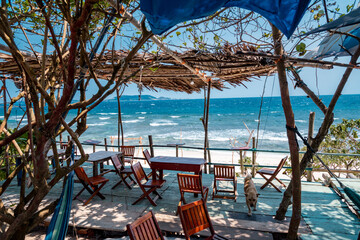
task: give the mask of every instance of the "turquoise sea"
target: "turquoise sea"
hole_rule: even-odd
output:
[[[236,98],[210,99],[209,132],[210,147],[219,148],[230,148],[230,138],[236,138],[242,145],[249,135],[244,122],[250,130],[255,130],[256,137],[259,124],[259,144],[258,149],[279,150],[288,150],[284,116],[280,97],[264,97],[259,120],[261,98],[255,98]],[[155,100],[121,101],[122,115],[125,137],[130,138],[143,137],[143,144],[148,144],[148,135],[152,135],[154,144],[165,145],[169,143],[182,142],[189,146],[203,147],[204,132],[202,123],[200,119],[203,115],[204,109],[204,99],[192,99],[190,100]],[[112,100],[103,102],[89,113],[87,123],[89,128],[80,139],[84,140],[91,139],[102,140],[106,137],[110,143],[110,136],[117,136],[117,102]],[[307,135],[309,112],[316,111],[315,134],[320,126],[324,116],[311,99],[304,96],[297,96],[291,98],[297,126],[302,134]],[[342,118],[353,119],[360,119],[360,95],[342,95],[339,100],[335,109],[335,123],[341,122]],[[14,127],[23,115],[23,111],[18,107],[13,110],[17,114],[10,119],[9,124]],[[332,96],[320,96],[326,105],[330,102]],[[66,120],[69,121],[75,115],[71,111]],[[126,144],[137,144],[131,141]]]

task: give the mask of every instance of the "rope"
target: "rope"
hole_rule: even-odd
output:
[[[306,147],[312,151],[316,157],[322,164],[333,178],[337,179],[336,180],[340,185],[343,189],[345,187],[336,176],[322,160],[317,154],[316,152],[310,145],[307,141],[307,139],[302,136],[299,132],[296,126],[293,128],[287,125],[286,124],[286,128],[291,131],[295,132],[295,134],[299,136],[303,142]],[[298,145],[297,138],[296,140],[296,141]]]
[[[309,149],[313,152],[316,157],[322,164],[333,178],[337,179],[336,180],[340,185],[343,189],[345,193],[355,205],[359,208],[360,208],[360,198],[359,194],[355,191],[344,185],[335,175],[316,153],[315,151],[310,145],[307,141],[299,132],[296,126],[293,128],[289,126],[286,126],[287,129],[292,131],[301,138],[303,142],[307,147]],[[350,205],[345,197],[340,193],[340,195],[337,191],[333,190],[345,201],[346,204],[352,212],[356,212],[357,217],[359,217],[359,215],[355,209]]]
[[[263,100],[265,92],[266,85],[267,81],[268,78],[270,73],[266,76],[264,83],[263,90],[262,92],[260,105],[258,117],[257,132],[256,142],[255,147],[256,148],[258,147],[259,133],[260,126],[261,120],[260,122],[261,118],[262,108],[263,104]]]

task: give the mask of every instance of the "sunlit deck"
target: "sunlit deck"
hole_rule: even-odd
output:
[[[158,206],[154,207],[146,199],[135,205],[131,205],[142,193],[136,184],[131,191],[122,184],[112,191],[111,187],[120,179],[113,172],[105,175],[110,180],[100,192],[106,197],[105,201],[96,196],[86,207],[78,200],[73,200],[72,207],[70,225],[78,228],[94,229],[118,233],[118,236],[126,235],[126,224],[131,223],[145,212],[152,210],[155,214],[162,230],[173,237],[182,232],[179,217],[175,215],[180,196],[177,182],[176,171],[165,171],[166,185],[159,191],[164,198],[157,201]],[[282,193],[277,192],[274,188],[268,187],[263,190],[259,190],[265,179],[256,177],[254,181],[259,193],[258,209],[251,217],[247,217],[247,209],[243,192],[243,178],[238,178],[238,195],[237,203],[233,200],[217,199],[211,200],[213,174],[203,174],[203,185],[210,187],[207,205],[214,227],[217,233],[231,239],[273,239],[273,233],[283,233],[287,232],[291,210],[291,206],[287,214],[287,220],[282,222],[277,221],[272,218],[276,211],[282,198]],[[358,239],[360,227],[360,221],[347,209],[345,205],[331,189],[323,186],[319,183],[302,182],[302,220],[299,230],[302,239]],[[16,203],[18,198],[18,187],[13,183],[2,197],[5,204],[10,205]],[[48,195],[46,201],[52,201],[59,197],[63,184],[59,183]],[[343,182],[348,186],[360,192],[359,180],[350,180],[344,179]],[[83,186],[75,182],[74,194],[78,193]],[[92,172],[91,165],[85,164],[85,168],[90,176]],[[89,198],[89,193],[85,192],[79,197],[85,199]],[[189,202],[196,199],[189,193],[186,197]],[[289,182],[284,180],[285,185]]]

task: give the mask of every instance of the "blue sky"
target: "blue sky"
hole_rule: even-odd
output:
[[[339,67],[329,70],[316,69],[307,67],[300,72],[300,75],[305,83],[317,94],[322,95],[332,95],[335,91],[338,84],[346,68]],[[264,87],[265,77],[253,79],[251,80],[253,81],[245,83],[246,87],[242,86],[235,87],[229,86],[229,89],[225,89],[222,91],[214,90],[211,94],[211,98],[227,98],[250,97],[257,97],[261,96]],[[194,99],[203,98],[204,94],[203,93],[195,93],[191,94],[183,93],[171,92],[159,89],[158,92],[153,91],[149,91],[144,88],[142,94],[149,94],[158,97],[166,97],[178,99]],[[358,77],[359,70],[355,69],[343,91],[343,94],[360,94],[360,81]],[[277,74],[268,77],[267,80],[265,92],[265,96],[280,96]],[[139,95],[138,89],[136,84],[130,84],[126,89],[124,93],[126,95]],[[293,96],[304,95],[302,89],[293,89],[293,84],[289,79],[289,85],[290,95]],[[346,63],[349,61],[349,57],[340,57],[339,61]],[[9,90],[14,94],[15,88],[8,83]],[[89,98],[95,89],[90,89],[87,93]],[[331,61],[333,58],[328,58],[323,60]],[[114,95],[109,97],[112,98],[116,96]],[[315,43],[311,48],[315,47]]]
[[[309,87],[312,90],[317,94],[322,95],[332,95],[335,91],[340,80],[345,70],[343,67],[336,67],[330,70],[325,70],[310,68],[305,68],[300,72],[300,76]],[[211,98],[228,98],[251,97],[260,97],[264,87],[265,77],[254,79],[250,82],[245,82],[246,88],[243,86],[234,87],[230,86],[222,91],[214,90],[211,94]],[[203,98],[204,94],[203,93],[194,93],[192,94],[172,92],[161,90],[157,92],[145,90],[141,94],[149,94],[158,97],[164,97],[184,99],[192,99]],[[343,91],[343,94],[360,94],[360,88],[359,69],[355,69]],[[266,81],[265,96],[280,96],[279,85],[277,76],[276,74],[268,77]],[[124,90],[124,95],[138,95],[139,93],[136,84],[132,84]],[[290,95],[293,96],[305,95],[301,88],[294,89],[291,81],[289,79],[289,87]],[[350,59],[347,56],[340,60]]]

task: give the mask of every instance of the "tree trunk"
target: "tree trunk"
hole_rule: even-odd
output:
[[[26,236],[27,232],[28,224],[28,222],[24,222],[15,233],[12,237],[11,240],[24,240]]]
[[[354,67],[348,67],[345,72],[331,101],[328,107],[325,115],[324,120],[316,136],[312,141],[311,147],[317,152],[318,149],[321,143],[324,139],[327,134],[330,127],[333,122],[333,111],[335,107],[337,101],[340,96],[345,85]],[[293,180],[291,180],[290,183],[285,192],[281,204],[280,202],[279,208],[276,213],[275,219],[279,220],[283,220],[287,211],[288,207],[291,203],[291,195],[293,187]],[[312,158],[314,154],[308,149],[300,163],[300,170],[301,174],[304,172],[307,165]],[[352,56],[350,61],[350,65],[355,65],[357,60],[360,55],[360,45],[357,50],[353,56]]]
[[[299,158],[299,150],[297,144],[295,132],[291,130],[287,129],[287,134],[289,145],[291,161],[293,186],[293,211],[287,236],[288,239],[297,239],[297,233],[301,218],[301,190]],[[286,73],[285,63],[283,59],[280,59],[277,63],[277,67],[282,103],[283,108],[286,120],[286,125],[292,128],[295,128],[295,120],[294,115],[291,104],[290,99],[287,80]],[[275,55],[283,55],[283,48],[281,42],[281,36],[280,32],[276,27],[272,25],[275,50]]]

